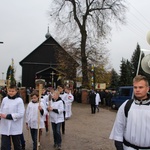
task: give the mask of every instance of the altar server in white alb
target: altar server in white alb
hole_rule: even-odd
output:
[[[66,115],[65,107],[66,109],[65,102],[66,98],[67,100],[67,95],[69,94],[65,93],[64,88],[64,86],[63,85],[59,85],[58,88],[57,88],[60,93],[60,95],[59,95],[63,102],[64,106],[64,113],[63,111],[64,117],[64,122],[62,122],[62,134],[65,134],[65,113]]]
[[[38,125],[41,132],[42,128],[45,128],[44,119],[45,118],[43,118],[46,111],[45,108],[44,104],[41,101],[39,104],[39,93],[36,91],[35,91],[31,93],[31,100],[29,104],[27,105],[26,114],[26,125],[27,129],[30,129],[32,139],[33,143],[33,150],[36,150],[37,148],[37,144],[38,144],[39,147],[40,145],[40,138],[38,139],[39,141],[39,143],[37,143],[38,134]],[[39,112],[40,110],[40,114],[39,116]]]
[[[74,101],[74,97],[71,92],[71,89],[69,87],[65,87],[65,91],[67,94],[65,101],[65,108],[66,114],[65,115],[65,119],[69,119],[72,115],[72,102]]]
[[[147,150],[145,149],[150,150],[150,96],[148,93],[149,89],[149,85],[148,81],[145,76],[137,75],[133,80],[133,85],[134,95],[133,100],[125,101],[120,107],[118,111],[114,125],[110,135],[110,139],[112,139],[115,141],[115,145],[117,150],[143,150],[141,149]]]
[[[21,150],[20,136],[23,132],[23,122],[24,114],[25,110],[23,101],[22,99],[17,92],[18,92],[17,87],[12,85],[9,87],[7,92],[8,96],[7,96],[4,98],[3,98],[0,109],[0,119],[1,117],[0,124],[1,144],[1,150],[11,150],[11,141],[12,141],[14,146],[14,150]]]
[[[47,108],[49,104],[49,94],[48,96],[46,88],[44,88],[42,89],[41,102],[43,102],[44,106],[45,106],[45,110],[46,110],[45,114],[43,118],[44,118],[44,120],[46,132],[48,132],[48,114],[49,114],[47,110]]]
[[[57,148],[57,150],[61,150],[61,145],[62,141],[60,129],[62,122],[64,122],[64,117],[63,113],[64,109],[64,105],[63,102],[59,96],[59,92],[58,91],[54,91],[52,97],[52,99],[50,105],[47,109],[50,113],[50,119],[52,126],[53,133],[54,143],[54,148]]]

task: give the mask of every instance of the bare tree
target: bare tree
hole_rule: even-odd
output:
[[[53,0],[51,7],[50,13],[51,19],[53,18],[57,26],[57,31],[65,38],[73,37],[74,41],[76,39],[74,38],[80,39],[80,43],[77,44],[80,46],[81,63],[82,69],[82,84],[84,87],[88,87],[88,67],[87,69],[88,63],[87,58],[91,59],[91,61],[95,60],[94,55],[99,50],[98,45],[100,45],[101,41],[102,41],[107,38],[108,35],[110,34],[111,28],[110,26],[111,22],[119,23],[124,23],[125,19],[124,14],[126,10],[125,0]]]

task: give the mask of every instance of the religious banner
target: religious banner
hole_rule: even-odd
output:
[[[96,83],[95,85],[95,89],[106,89],[106,83]]]

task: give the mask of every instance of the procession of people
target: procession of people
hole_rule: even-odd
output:
[[[32,150],[38,150],[41,145],[40,141],[41,141],[43,130],[47,133],[52,129],[53,141],[53,147],[57,150],[62,150],[62,134],[65,134],[65,122],[71,118],[72,114],[72,104],[74,100],[74,95],[73,95],[70,87],[62,85],[58,85],[56,89],[52,88],[47,88],[43,86],[33,90],[30,96],[29,102],[26,107],[22,98],[16,85],[11,85],[7,87],[7,94],[2,100],[0,107],[0,124],[1,146],[1,150],[25,150],[26,139],[24,137],[23,129],[24,123],[26,127],[28,133],[29,131],[32,142]],[[137,75],[133,80],[134,96],[132,100],[128,100],[123,103],[120,107],[117,114],[116,119],[109,138],[114,140],[116,149],[119,150],[150,149],[149,141],[148,114],[150,101],[149,98],[149,84],[147,79],[145,76]],[[99,107],[102,100],[101,95],[98,90],[91,89],[88,96],[90,107],[91,105],[91,114],[95,114],[100,111]],[[144,141],[143,137],[148,140]],[[142,137],[140,136],[142,133]],[[108,93],[108,91],[105,92]],[[51,126],[48,125],[51,124]]]
[[[23,133],[23,125],[25,122],[27,131],[29,130],[33,145],[32,146],[33,150],[38,150],[40,146],[40,140],[42,137],[42,132],[44,128],[47,134],[50,130],[48,124],[51,123],[51,127],[53,132],[53,136],[54,148],[58,150],[61,150],[61,146],[62,142],[61,134],[65,134],[65,120],[70,119],[72,114],[72,102],[74,101],[74,97],[71,91],[70,87],[66,87],[61,85],[57,87],[57,89],[52,88],[48,88],[42,87],[42,89],[34,89],[30,94],[30,98],[29,102],[26,108],[16,85],[10,85],[7,89],[7,94],[2,100],[0,108],[0,123],[1,145],[1,150],[12,150],[10,149],[19,150],[25,150],[25,141]],[[62,132],[60,131],[62,127]]]
[[[51,124],[53,135],[53,147],[57,149],[57,150],[61,150],[62,141],[61,134],[65,134],[65,124],[66,120],[70,119],[72,115],[72,105],[73,101],[79,99],[72,89],[68,86],[62,85],[58,85],[56,89],[52,87],[46,87],[42,86],[42,89],[31,88],[27,88],[27,106],[23,103],[23,99],[17,87],[13,85],[6,88],[8,90],[2,101],[0,111],[0,115],[1,119],[0,124],[6,128],[6,131],[1,128],[0,132],[2,137],[1,140],[1,150],[10,150],[13,148],[16,150],[25,150],[25,145],[26,141],[24,138],[23,127],[24,122],[27,130],[30,134],[32,141],[33,145],[32,146],[33,150],[38,150],[41,144],[40,140],[42,137],[42,133],[45,129],[47,136],[50,130],[49,124]],[[99,111],[99,107],[101,102],[101,95],[100,91],[92,89],[89,93],[88,98],[91,105],[91,113],[94,114]],[[14,132],[15,128],[13,124],[19,125],[21,122],[21,125],[16,133]],[[22,104],[21,109],[22,107],[21,113],[17,108]],[[20,100],[20,103],[17,103],[18,99]],[[13,105],[13,109],[12,110],[11,105]],[[8,126],[7,121],[10,125]],[[5,102],[7,99],[7,103]]]

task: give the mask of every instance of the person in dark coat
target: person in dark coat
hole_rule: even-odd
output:
[[[106,95],[105,93],[106,106],[110,106],[109,107],[111,106],[111,102],[112,94],[110,91],[111,90],[105,90]]]
[[[96,94],[94,90],[92,90],[91,92],[90,90],[89,97],[89,102],[91,105],[91,113],[94,114],[95,114],[96,110]]]

